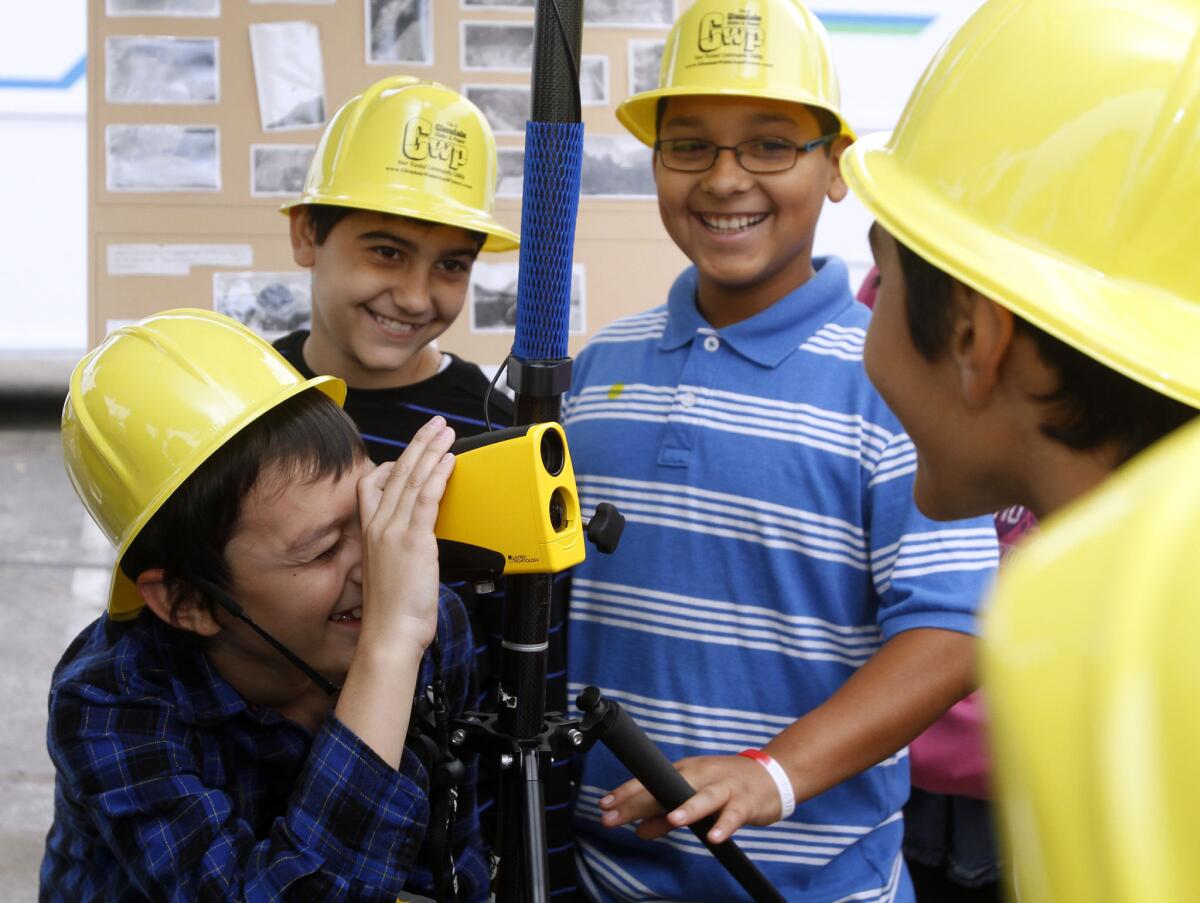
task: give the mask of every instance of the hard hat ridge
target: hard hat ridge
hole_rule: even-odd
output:
[[[141,530],[177,488],[223,445],[256,419],[301,392],[316,388],[341,406],[347,389],[341,380],[326,376],[305,380],[264,340],[233,319],[206,310],[173,310],[116,330],[75,366],[63,411],[61,430],[66,471],[86,510],[118,552],[110,587],[108,612],[115,619],[132,618],[143,605],[134,583],[121,570],[120,561]]]
[[[798,0],[698,0],[675,22],[665,44],[658,88],[629,97],[617,108],[617,119],[647,146],[655,144],[658,102],[677,96],[720,95],[793,102],[828,112],[837,120],[839,134],[854,138],[853,131],[840,112],[840,90],[827,34],[819,19]]]
[[[498,170],[496,145],[492,131],[481,111],[462,95],[438,83],[399,74],[379,80],[343,104],[328,123],[313,156],[301,198],[280,208],[285,212],[302,204],[322,204],[388,213],[451,226],[486,235],[483,251],[502,251],[518,247],[520,237],[494,219],[495,184]]]

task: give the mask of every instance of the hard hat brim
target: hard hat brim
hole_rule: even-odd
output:
[[[748,90],[744,88],[723,88],[707,86],[662,88],[634,95],[620,104],[616,111],[617,118],[633,136],[647,146],[653,146],[657,138],[656,129],[657,107],[660,100],[666,98],[690,96],[724,96],[774,100],[798,104],[823,110],[836,117],[840,127],[840,135],[855,140],[855,134],[839,111],[825,102],[806,92],[765,89]]]
[[[330,376],[319,376],[289,387],[262,404],[248,410],[243,417],[232,421],[205,447],[179,468],[154,499],[127,529],[117,549],[116,561],[111,578],[107,611],[112,620],[129,620],[136,616],[144,604],[135,584],[120,568],[123,556],[143,528],[173,493],[207,460],[239,432],[267,412],[300,393],[315,388],[333,400],[340,407],[344,405],[347,390],[344,380]],[[79,373],[79,367],[72,378],[72,393],[79,388],[74,384]]]
[[[279,212],[286,214],[294,207],[309,204],[320,204],[395,215],[482,233],[486,236],[481,250],[487,252],[502,252],[519,248],[520,238],[518,234],[506,228],[493,218],[482,215],[469,208],[451,205],[431,206],[426,198],[423,203],[411,203],[402,197],[376,202],[363,201],[361,196],[354,197],[308,192],[298,200],[282,205]]]
[[[900,242],[943,271],[1050,334],[1122,374],[1158,392],[1196,408],[1200,404],[1200,304],[1135,280],[1111,276],[1036,244],[1001,234],[971,217],[942,193],[907,173],[889,145],[889,132],[861,137],[841,158],[844,180],[883,227]]]

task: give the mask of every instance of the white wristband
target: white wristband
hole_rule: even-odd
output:
[[[770,755],[760,750],[748,749],[738,754],[757,761],[767,772],[775,784],[779,795],[781,807],[781,820],[789,818],[795,810],[795,799],[791,782],[782,766]]]

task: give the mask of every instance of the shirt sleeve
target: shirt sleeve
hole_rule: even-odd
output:
[[[998,562],[998,546],[992,517],[944,522],[933,521],[921,514],[912,498],[917,455],[909,437],[901,430],[890,435],[874,467],[864,477],[872,581],[880,599],[879,624],[885,642],[903,631],[918,628],[937,628],[972,634],[977,633],[976,610],[993,579]]]
[[[215,784],[237,788],[237,783],[197,761],[188,728],[177,720],[173,706],[159,698],[121,699],[118,705],[85,687],[61,688],[51,706],[51,749],[59,772],[133,885],[149,898],[177,900],[249,900],[395,901],[422,842],[428,817],[425,772],[417,756],[406,750],[399,770],[393,769],[333,715],[328,716],[317,733],[291,793],[285,814],[256,834],[255,827],[238,817],[234,798]]]

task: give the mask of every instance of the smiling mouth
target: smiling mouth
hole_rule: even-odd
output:
[[[329,621],[337,623],[356,624],[361,621],[363,610],[362,605],[351,610],[336,613],[330,616]]]
[[[734,234],[748,230],[763,222],[768,217],[767,213],[751,214],[717,215],[712,214],[696,213],[697,217],[708,230],[716,234],[725,235]]]
[[[399,320],[384,316],[366,308],[367,313],[380,325],[391,332],[406,334],[411,334],[417,332],[423,324],[412,323]]]

